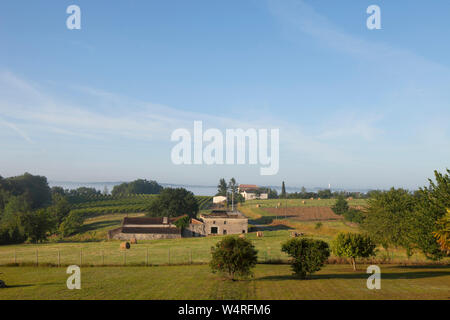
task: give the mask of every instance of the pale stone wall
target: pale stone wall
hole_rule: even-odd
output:
[[[177,234],[158,234],[154,233],[146,234],[118,233],[114,235],[113,235],[112,239],[119,240],[130,240],[134,238],[138,240],[146,240],[165,239],[170,239],[181,238],[181,233]]]
[[[205,230],[206,235],[210,235],[214,233],[212,233],[212,228],[217,228],[217,235],[230,234],[239,234],[248,232],[248,218],[235,218],[213,217],[209,218],[202,217],[204,222]]]
[[[197,237],[206,236],[205,224],[203,223],[199,224],[197,223],[195,224],[191,223],[187,229],[186,227],[183,231],[183,237]]]

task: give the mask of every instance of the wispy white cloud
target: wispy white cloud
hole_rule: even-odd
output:
[[[347,162],[352,160],[337,148],[316,137],[312,132],[307,133],[298,126],[280,119],[273,114],[260,114],[252,119],[232,118],[203,113],[185,111],[163,105],[139,101],[113,93],[81,86],[72,86],[70,90],[75,90],[75,96],[69,101],[49,93],[43,88],[12,73],[0,73],[0,115],[20,135],[30,141],[27,134],[16,126],[14,122],[23,123],[25,127],[37,137],[47,132],[55,141],[60,136],[75,137],[89,142],[98,140],[114,142],[118,138],[148,141],[161,141],[170,143],[170,133],[177,128],[184,128],[191,129],[195,120],[203,120],[205,128],[212,127],[221,129],[232,128],[281,128],[281,147],[294,157],[298,156],[312,158],[328,154],[331,162]],[[112,108],[98,108],[96,103]],[[85,97],[80,100],[88,102],[84,103],[77,102],[81,95]]]
[[[6,121],[1,118],[0,119],[0,124],[7,127],[11,129],[21,136],[25,140],[29,143],[33,144],[34,143],[32,140],[24,130],[22,130],[16,126],[16,125],[10,122]]]

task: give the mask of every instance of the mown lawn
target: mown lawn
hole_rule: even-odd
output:
[[[87,267],[81,269],[81,290],[68,290],[66,285],[67,276],[65,268],[31,267],[1,267],[2,277],[10,287],[5,289],[0,289],[0,299],[180,299],[185,300],[208,299],[381,299],[450,299],[450,267],[441,266],[403,267],[390,265],[381,267],[381,290],[370,290],[365,286],[368,276],[365,272],[365,266],[359,266],[359,272],[352,272],[349,265],[328,265],[308,280],[298,280],[294,278],[288,265],[257,265],[253,279],[242,281],[225,280],[216,274],[212,274],[207,265],[193,265],[189,266],[126,267]]]
[[[58,264],[58,254],[60,265],[78,264],[89,265],[146,265],[148,252],[148,264],[153,265],[191,263],[207,263],[210,258],[211,247],[224,236],[216,236],[214,237],[188,238],[140,241],[128,250],[120,250],[120,241],[82,242],[48,243],[34,245],[30,244],[10,245],[0,246],[0,265],[5,265],[13,263],[22,264],[26,263],[31,264],[36,264],[36,254],[38,264]],[[251,240],[259,252],[259,261],[265,261],[275,259],[287,259],[286,255],[281,252],[281,243],[290,238],[288,230],[265,232],[263,238],[257,238],[255,233],[248,234],[247,238]]]

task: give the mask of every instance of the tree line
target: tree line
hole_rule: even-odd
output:
[[[450,216],[450,172],[448,168],[445,174],[435,171],[435,181],[429,178],[429,185],[413,192],[400,188],[391,188],[390,190],[373,192],[365,209],[361,210],[350,208],[343,195],[339,196],[332,210],[339,215],[343,215],[345,219],[360,224],[362,230],[374,241],[388,252],[392,248],[404,248],[409,258],[414,252],[421,251],[428,259],[437,260],[450,253],[450,230],[449,226]]]
[[[0,244],[10,244],[28,241],[35,243],[44,241],[51,235],[66,237],[79,232],[86,216],[84,210],[72,210],[76,204],[108,196],[93,188],[82,187],[71,190],[66,190],[61,187],[50,188],[46,177],[26,173],[19,176],[6,178],[0,177]],[[135,181],[115,186],[112,192],[112,196],[118,198],[138,194],[150,194],[161,193],[162,188],[157,182],[140,179]]]

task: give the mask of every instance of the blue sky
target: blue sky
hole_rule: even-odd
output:
[[[28,172],[45,175],[51,180],[70,181],[114,181],[140,178],[155,179],[161,182],[214,185],[219,178],[235,176],[239,182],[276,186],[284,179],[288,185],[314,187],[328,185],[351,188],[386,188],[392,186],[412,188],[424,185],[435,169],[443,171],[450,164],[450,1],[297,1],[293,0],[185,1],[26,1],[16,0],[0,2],[0,176],[10,176]],[[171,143],[170,134],[176,128],[193,129],[193,120],[202,120],[205,128],[280,128],[280,170],[276,176],[259,176],[259,165],[226,166],[175,166],[170,159]],[[66,8],[72,4],[80,5],[82,15],[82,30],[66,29]],[[372,4],[380,5],[382,30],[366,29],[366,8]]]

